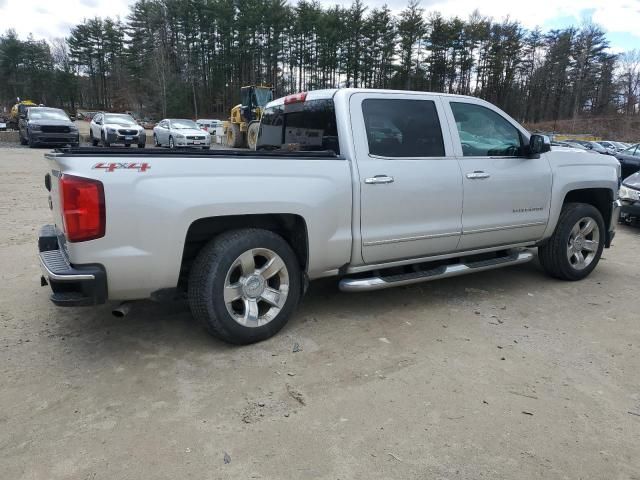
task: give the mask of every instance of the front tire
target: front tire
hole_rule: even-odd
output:
[[[259,132],[260,126],[260,122],[254,121],[249,124],[247,131],[247,143],[249,149],[255,151],[257,147],[257,143]]]
[[[175,144],[172,136],[170,136],[169,139],[169,148],[171,149],[175,149]]]
[[[606,233],[604,221],[600,211],[591,205],[580,203],[568,203],[563,206],[555,231],[547,243],[538,249],[539,261],[546,272],[551,276],[562,280],[573,281],[584,279],[595,269],[601,257],[604,246]]]
[[[244,229],[223,233],[211,241],[201,250],[193,264],[189,277],[188,290],[189,305],[193,316],[214,336],[232,344],[248,344],[268,339],[282,329],[297,306],[301,295],[302,277],[299,262],[291,247],[282,237],[270,231],[257,229]]]

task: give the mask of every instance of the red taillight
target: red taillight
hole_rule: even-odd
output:
[[[95,180],[63,174],[59,181],[61,207],[66,237],[69,242],[78,242],[96,239],[104,236],[106,223],[104,191],[102,182]]]
[[[285,97],[284,102],[285,105],[296,103],[300,103],[305,101],[307,94],[307,92],[303,92],[291,95]]]

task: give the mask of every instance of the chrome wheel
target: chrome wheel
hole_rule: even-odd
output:
[[[567,255],[569,262],[574,269],[578,270],[582,270],[588,267],[596,257],[600,239],[600,230],[596,221],[590,217],[583,217],[575,224],[570,233],[567,246]]]
[[[285,305],[289,292],[289,274],[284,262],[276,253],[268,249],[259,248],[249,250],[240,255],[232,264],[226,276],[224,286],[224,301],[228,312],[235,321],[244,327],[259,327],[271,322],[278,314]]]

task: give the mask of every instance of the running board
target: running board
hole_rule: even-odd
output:
[[[353,292],[377,290],[407,285],[462,275],[509,266],[521,264],[531,261],[534,255],[528,251],[523,251],[508,256],[487,260],[441,266],[430,270],[424,270],[404,274],[385,276],[379,276],[364,278],[343,278],[339,283],[340,290],[347,292]]]

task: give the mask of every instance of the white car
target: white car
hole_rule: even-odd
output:
[[[99,142],[105,147],[109,147],[114,144],[121,144],[127,147],[133,144],[137,144],[139,148],[144,148],[146,144],[146,132],[143,127],[139,126],[133,117],[127,114],[121,114],[98,112],[92,119],[90,123],[90,140],[93,146],[98,146]]]
[[[211,119],[199,119],[195,121],[199,128],[215,136],[216,128],[223,126],[223,122],[219,120]]]
[[[181,147],[200,148],[204,150],[209,150],[211,143],[211,135],[207,132],[199,128],[197,124],[193,120],[183,119],[164,119],[159,122],[153,130],[154,146],[159,147],[165,146],[171,149]]]

